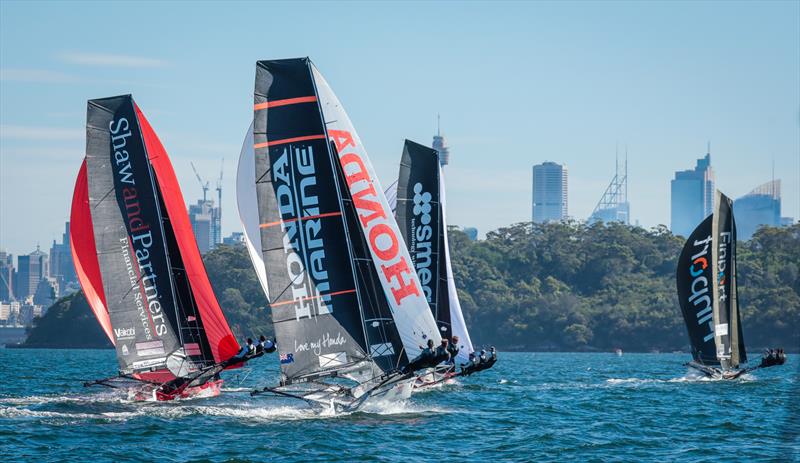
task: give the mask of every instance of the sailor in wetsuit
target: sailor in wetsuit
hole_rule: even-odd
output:
[[[422,350],[421,353],[402,369],[403,374],[407,374],[420,369],[427,368],[429,363],[433,361],[435,355],[434,352],[434,342],[430,338],[427,342],[427,347],[419,346]]]
[[[449,348],[449,342],[446,338],[442,338],[440,346],[436,348],[434,357],[429,367],[434,367],[442,362],[446,362],[450,359]]]
[[[246,345],[242,347],[240,351],[232,358],[236,359],[244,359],[256,354],[256,349],[251,338],[247,338]]]
[[[468,376],[475,371],[476,364],[475,366],[476,357],[474,352],[469,353],[469,362],[461,364],[462,370],[462,375]]]
[[[453,336],[447,348],[447,351],[450,357],[448,363],[455,366],[456,357],[457,357],[459,350],[458,344],[459,340],[458,336]]]
[[[496,350],[494,346],[491,346],[490,349],[491,354],[487,360],[486,361],[483,368],[481,369],[488,369],[492,367],[497,360],[497,355]]]
[[[255,354],[260,356],[266,353],[273,353],[276,349],[276,343],[272,340],[267,340],[265,336],[261,335],[255,347]]]

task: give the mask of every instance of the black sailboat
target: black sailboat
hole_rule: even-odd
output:
[[[418,376],[417,388],[440,383],[458,375],[455,368],[459,364],[471,365],[474,350],[458,297],[450,257],[450,250],[447,233],[445,184],[439,151],[406,139],[403,149],[397,182],[387,192],[387,197],[395,199],[395,214],[433,315],[441,335],[451,341],[458,339],[458,354],[452,363],[445,363]],[[488,358],[484,368],[490,364]]]
[[[262,284],[268,297],[280,355],[281,385],[259,390],[352,410],[370,397],[403,398],[410,395],[412,378],[398,372],[429,338],[438,342],[440,337],[396,222],[364,149],[338,99],[312,63],[307,58],[257,62],[252,149],[244,146],[239,177],[255,181],[255,201],[240,201],[239,208],[246,229],[257,211],[259,236],[248,232],[252,247],[261,251],[250,253],[254,266],[263,268]],[[246,160],[252,158],[252,176]],[[245,184],[238,191],[248,191]]]
[[[166,152],[151,126],[130,95],[89,100],[87,107],[87,136],[86,155],[76,182],[71,211],[71,246],[78,279],[96,318],[116,348],[120,376],[151,385],[141,399],[171,400],[199,394],[216,396],[222,383],[216,375],[224,369],[236,366],[225,362],[238,352],[238,346],[214,295],[194,237],[178,182]],[[110,379],[86,383],[114,386]]]
[[[679,300],[691,343],[693,360],[686,364],[708,376],[732,379],[754,369],[783,363],[785,357],[782,353],[776,357],[772,351],[756,367],[740,368],[747,360],[738,301],[736,262],[736,227],[731,199],[717,190],[715,197],[715,210],[690,235],[680,255],[676,274]]]

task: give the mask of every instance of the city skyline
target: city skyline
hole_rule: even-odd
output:
[[[197,4],[191,24],[181,20],[183,11],[176,3],[163,5],[157,18],[143,8],[133,12],[124,5],[106,4],[83,8],[52,3],[45,9],[23,3],[2,2],[0,20],[0,248],[18,256],[57,237],[68,217],[74,179],[83,156],[86,99],[132,92],[148,115],[171,157],[186,199],[202,197],[189,162],[203,172],[216,172],[223,156],[231,173],[252,113],[253,66],[256,59],[310,55],[340,95],[371,156],[384,187],[395,181],[404,137],[426,143],[435,132],[437,112],[453,158],[445,169],[448,181],[448,218],[452,224],[477,227],[481,233],[530,218],[530,166],[554,158],[570,167],[570,216],[588,218],[608,182],[608,162],[617,141],[629,145],[631,220],[647,227],[670,223],[669,181],[674,171],[684,169],[704,153],[706,141],[711,139],[718,188],[734,199],[770,179],[773,159],[781,178],[783,216],[800,217],[800,33],[798,4],[788,2],[763,5],[731,4],[721,8],[712,3],[631,5],[507,4],[501,9],[472,3],[453,9],[442,3],[416,8],[343,5],[335,8],[361,27],[344,28],[327,20],[335,7],[323,5],[308,12],[309,35],[293,36],[290,26],[279,23],[265,32],[231,27],[226,35],[200,33],[213,21],[240,25],[255,15],[283,17],[297,12],[290,5],[266,5],[220,11]],[[113,25],[99,19],[123,15],[133,22],[148,22],[157,33],[100,44],[92,38],[113,32]],[[446,53],[429,46],[433,37],[444,33],[454,39]],[[454,18],[430,33],[422,25],[430,15]],[[221,233],[226,236],[239,230],[238,220],[228,212]],[[384,33],[399,24],[413,25],[398,39]],[[231,193],[221,204],[226,211],[237,210]],[[234,191],[232,174],[224,179],[224,189]],[[419,72],[424,67],[438,70],[435,74]]]

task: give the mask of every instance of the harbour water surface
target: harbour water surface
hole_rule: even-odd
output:
[[[170,403],[133,403],[122,392],[101,388],[83,388],[80,380],[107,376],[115,370],[114,351],[0,349],[0,454],[5,462],[45,462],[68,461],[96,462],[181,461],[303,462],[318,461],[627,461],[797,461],[800,457],[797,359],[792,355],[785,366],[758,371],[735,381],[713,381],[692,377],[684,366],[687,354],[596,354],[502,353],[496,368],[414,396],[407,403],[377,406],[349,415],[320,414],[292,401],[250,396],[247,390],[277,382],[277,360],[266,356],[255,361],[249,369],[227,374],[226,391],[221,397]]]

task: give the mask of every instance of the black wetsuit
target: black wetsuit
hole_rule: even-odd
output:
[[[441,345],[435,349],[435,355],[431,365],[428,367],[434,367],[441,363],[446,361],[450,358],[449,351],[449,346],[447,348]]]
[[[403,373],[410,373],[414,371],[426,368],[432,362],[435,357],[431,349],[426,347],[421,351],[420,355],[415,358],[407,365],[402,369]]]
[[[455,360],[458,354],[459,350],[458,346],[452,343],[448,345],[447,351],[450,357],[449,362],[455,365]]]

